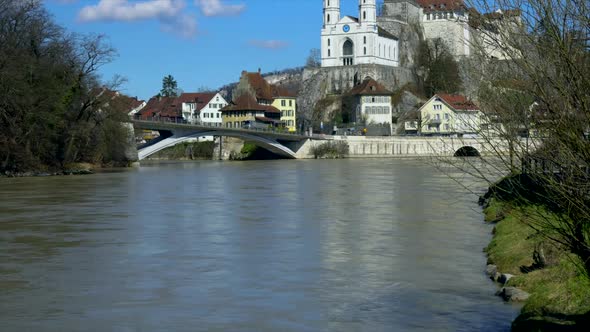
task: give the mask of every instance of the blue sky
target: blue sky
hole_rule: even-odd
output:
[[[188,92],[204,87],[216,89],[225,84],[237,81],[242,70],[256,71],[259,67],[265,72],[303,65],[311,48],[320,48],[320,31],[322,23],[322,0],[45,0],[46,7],[59,24],[74,32],[105,34],[119,55],[116,61],[101,68],[102,79],[109,80],[116,74],[126,77],[128,81],[122,89],[123,93],[145,99],[159,93],[163,76],[170,74],[175,77],[180,88]],[[343,15],[356,13],[358,4],[357,0],[343,0]]]

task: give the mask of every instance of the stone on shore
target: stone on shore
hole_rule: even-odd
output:
[[[524,291],[514,287],[503,287],[501,290],[496,293],[496,295],[501,297],[505,300],[503,301],[512,302],[523,302],[527,300],[530,296],[530,294]]]
[[[502,284],[506,284],[513,276],[512,274],[507,274],[507,273],[505,274],[501,274],[498,280],[498,282]]]

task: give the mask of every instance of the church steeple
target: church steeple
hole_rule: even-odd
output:
[[[376,0],[359,0],[359,22],[363,24],[366,23],[371,24],[375,24],[376,22]]]
[[[324,26],[336,24],[340,19],[340,0],[324,0]]]

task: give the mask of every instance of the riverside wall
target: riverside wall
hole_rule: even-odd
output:
[[[323,144],[329,141],[341,141],[348,144],[348,158],[376,158],[409,157],[452,156],[460,149],[467,146],[475,148],[482,155],[488,155],[503,150],[501,142],[485,142],[481,139],[473,138],[428,137],[410,137],[400,136],[378,137],[354,136],[332,136],[323,140],[309,140],[299,143],[295,146],[290,146],[296,153],[298,159],[314,158],[312,151],[313,147]]]

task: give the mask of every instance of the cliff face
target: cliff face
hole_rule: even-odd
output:
[[[356,85],[369,76],[380,82],[390,91],[397,91],[402,87],[409,84],[416,84],[417,79],[412,70],[407,68],[397,67],[396,68],[379,65],[359,65],[355,66],[307,69],[303,72],[301,86],[298,95],[297,103],[298,107],[298,117],[302,118],[306,121],[323,121],[330,120],[330,115],[335,114],[335,108],[339,108],[341,96],[345,94]],[[324,110],[317,110],[318,107]]]

